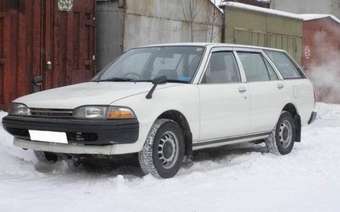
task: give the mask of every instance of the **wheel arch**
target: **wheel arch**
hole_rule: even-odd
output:
[[[157,119],[169,119],[174,121],[179,124],[179,125],[183,131],[183,134],[185,142],[185,155],[189,157],[189,159],[192,155],[192,145],[193,141],[192,132],[189,123],[187,119],[182,113],[177,110],[169,110],[162,113],[162,114],[157,117]]]
[[[292,114],[295,121],[296,129],[296,136],[295,140],[296,142],[300,142],[301,140],[301,116],[300,116],[296,106],[292,103],[288,103],[283,107],[282,111],[286,111]]]

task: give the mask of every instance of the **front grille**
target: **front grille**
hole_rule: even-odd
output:
[[[91,133],[75,132],[68,132],[67,135],[67,137],[69,141],[80,142],[94,142],[98,140],[98,135],[95,133]]]
[[[67,109],[48,109],[34,108],[30,108],[31,110],[31,114],[33,117],[50,118],[72,118],[73,114],[73,110]]]

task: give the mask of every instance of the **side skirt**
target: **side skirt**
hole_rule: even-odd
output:
[[[242,143],[247,142],[264,139],[268,137],[271,133],[272,132],[268,132],[266,133],[254,134],[250,135],[233,137],[229,137],[225,138],[201,142],[193,143],[193,150],[197,150],[206,148],[210,148],[228,145]]]

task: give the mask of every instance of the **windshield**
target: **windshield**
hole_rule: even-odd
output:
[[[156,78],[165,76],[168,82],[178,82],[189,83],[193,78],[200,63],[204,51],[204,47],[184,46],[167,46],[165,47],[151,47],[132,49],[124,54],[113,63],[102,70],[94,79],[96,81],[151,81]]]

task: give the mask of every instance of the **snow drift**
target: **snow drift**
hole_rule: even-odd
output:
[[[87,170],[83,168],[69,169],[63,162],[42,170],[36,168],[36,162],[31,152],[18,149],[12,146],[11,137],[0,128],[0,210],[6,212],[23,210],[27,212],[48,211],[118,211],[259,211],[319,211],[340,211],[340,206],[338,202],[340,191],[340,149],[337,145],[340,141],[340,106],[335,105],[319,104],[319,116],[316,123],[303,129],[302,143],[297,143],[291,155],[280,157],[266,153],[262,145],[244,145],[236,149],[230,147],[212,151],[201,151],[195,154],[195,165],[190,168],[183,168],[175,178],[167,180],[159,180],[149,176],[139,177],[137,171],[129,171],[124,167],[100,170]],[[0,116],[6,115],[2,112]]]

